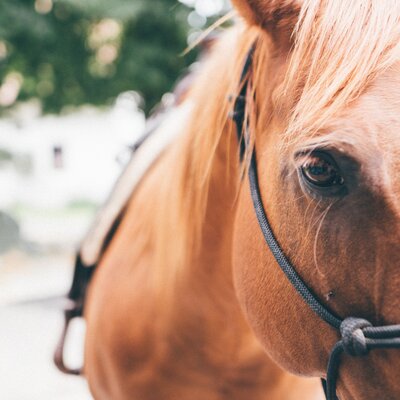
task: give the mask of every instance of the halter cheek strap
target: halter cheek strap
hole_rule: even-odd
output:
[[[254,147],[252,154],[248,173],[251,195],[258,222],[266,242],[281,269],[298,293],[312,310],[323,320],[336,330],[340,332],[341,338],[334,346],[330,354],[327,369],[326,380],[322,382],[327,400],[338,400],[336,389],[340,364],[343,352],[352,357],[362,357],[367,355],[371,350],[384,348],[389,349],[400,348],[400,325],[375,327],[366,319],[350,317],[341,319],[324,306],[313,292],[306,285],[282,250],[270,226],[262,201],[258,178],[256,152]],[[232,117],[236,124],[238,140],[240,145],[240,157],[242,161],[247,148],[249,135],[247,126],[245,122],[246,106],[246,99],[249,87],[249,76],[256,46],[254,44],[247,57],[241,76],[241,90],[235,101]]]

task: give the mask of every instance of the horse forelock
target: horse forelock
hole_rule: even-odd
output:
[[[400,59],[400,3],[395,0],[382,1],[368,0],[337,1],[333,0],[304,0],[297,24],[294,31],[294,43],[281,95],[284,102],[289,103],[290,115],[287,122],[286,137],[291,140],[315,133],[319,129],[333,116],[347,107],[364,92],[375,78]]]

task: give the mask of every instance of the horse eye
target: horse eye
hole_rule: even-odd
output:
[[[301,170],[303,177],[311,184],[318,187],[328,187],[340,185],[344,185],[344,180],[340,173],[339,169],[336,164],[331,157],[326,154],[322,153],[313,153],[308,156],[304,164],[302,165]]]

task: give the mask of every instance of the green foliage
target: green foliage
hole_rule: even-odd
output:
[[[188,27],[187,22],[188,8],[174,0],[0,0],[0,84],[12,78],[21,85],[17,101],[23,101],[35,98],[40,100],[44,112],[60,112],[64,106],[77,106],[87,103],[98,105],[109,104],[119,93],[129,90],[135,90],[141,93],[145,101],[144,109],[148,113],[164,93],[169,91],[180,74],[194,59],[196,55],[192,53],[185,57],[180,56],[187,44]]]

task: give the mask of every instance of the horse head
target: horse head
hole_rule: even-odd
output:
[[[400,322],[400,275],[398,269],[400,250],[400,176],[397,172],[400,165],[400,46],[400,3],[396,1],[379,2],[360,0],[349,2],[306,0],[300,1],[233,0],[234,5],[249,25],[257,25],[261,32],[255,44],[247,98],[245,126],[249,133],[248,158],[254,146],[257,153],[258,182],[264,207],[273,231],[282,249],[300,277],[320,303],[341,319],[356,317],[374,326],[394,325]],[[278,266],[274,256],[267,248],[255,215],[248,186],[244,184],[239,196],[235,226],[233,262],[235,285],[240,303],[249,322],[268,354],[283,368],[302,375],[325,377],[330,354],[341,333],[322,320],[307,306]],[[400,381],[396,373],[400,366],[399,349],[374,350],[362,352],[362,357],[343,354],[337,389],[340,399],[395,399],[400,397]]]

